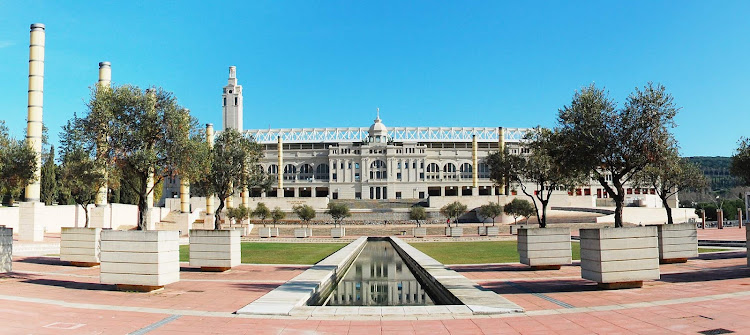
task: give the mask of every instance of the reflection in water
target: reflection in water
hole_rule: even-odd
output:
[[[434,303],[408,268],[389,241],[368,241],[363,250],[349,269],[346,275],[338,284],[325,305],[334,306],[395,306],[418,305],[434,305]]]

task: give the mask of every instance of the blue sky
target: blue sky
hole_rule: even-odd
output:
[[[231,2],[157,1],[106,2],[102,1],[0,1],[0,116],[19,138],[25,130],[29,25],[38,21],[47,25],[44,119],[54,144],[61,126],[76,112],[82,113],[100,61],[111,61],[114,84],[157,85],[171,91],[203,123],[221,124],[221,89],[226,83],[229,65],[237,65],[239,82],[244,86],[244,128],[261,128],[370,126],[378,106],[384,123],[389,126],[500,126],[511,127],[554,126],[558,109],[569,103],[576,89],[593,83],[607,88],[619,103],[636,87],[651,81],[663,83],[681,107],[675,131],[684,155],[731,155],[740,136],[750,136],[747,126],[750,116],[750,1],[543,1],[539,2],[461,1],[235,1]]]

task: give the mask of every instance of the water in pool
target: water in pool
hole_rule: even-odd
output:
[[[324,304],[328,306],[409,306],[434,305],[433,301],[394,248],[389,241],[368,241],[362,251]]]

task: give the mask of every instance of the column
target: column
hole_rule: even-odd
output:
[[[36,154],[36,170],[34,171],[35,181],[26,186],[25,191],[26,202],[20,204],[19,215],[19,239],[26,241],[42,241],[44,237],[44,228],[43,217],[44,203],[40,202],[41,158],[42,140],[43,92],[45,45],[45,25],[40,23],[30,25],[29,68],[27,122],[27,132],[26,141]]]
[[[504,134],[504,128],[502,127],[498,127],[498,136],[499,134],[498,141],[498,148],[500,152],[506,153]],[[506,194],[506,182],[504,178],[500,186],[500,193],[502,194]]]
[[[283,147],[283,141],[281,136],[279,135],[277,139],[278,161],[278,176],[277,181],[278,185],[277,192],[277,197],[284,197],[283,174],[284,174]]]
[[[93,228],[111,228],[111,208],[107,205],[108,185],[106,181],[98,190],[95,201],[95,207],[91,209],[90,214],[89,226]],[[110,89],[111,79],[111,66],[110,62],[100,62],[98,73],[98,90],[102,91]],[[96,159],[101,162],[107,160],[107,143],[106,134],[103,132],[97,140],[96,147]],[[108,176],[105,167],[103,170],[105,180]]]
[[[475,196],[479,194],[478,191],[478,144],[476,135],[473,135],[472,138],[472,190],[471,194]]]
[[[215,211],[214,204],[214,198],[213,194],[207,194],[206,197],[206,210],[204,220],[204,229],[210,229],[214,228],[215,221],[214,212]],[[210,122],[206,126],[206,139],[210,148],[213,149],[214,141],[214,131],[213,126]]]

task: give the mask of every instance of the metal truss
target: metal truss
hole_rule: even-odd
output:
[[[253,136],[258,143],[276,143],[279,136],[286,143],[322,143],[357,142],[365,140],[368,135],[369,128],[359,127],[350,127],[348,128],[300,128],[278,129],[264,129],[246,130],[245,133]],[[387,134],[393,141],[400,142],[471,142],[473,134],[477,136],[477,140],[481,142],[494,142],[499,140],[498,128],[490,127],[390,127]],[[505,138],[505,143],[515,143],[520,142],[524,135],[530,128],[504,128]]]

